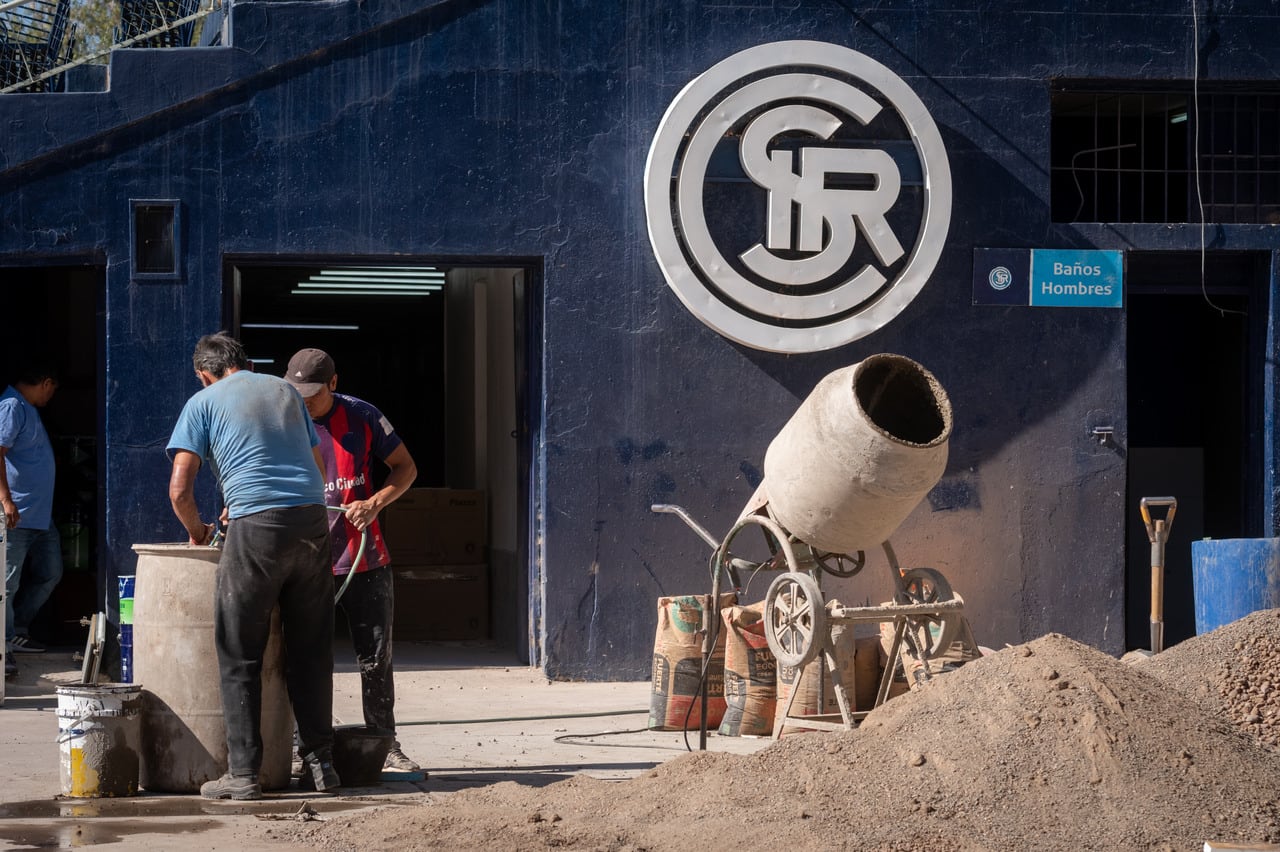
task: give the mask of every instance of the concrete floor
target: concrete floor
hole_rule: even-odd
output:
[[[143,793],[129,798],[70,798],[62,796],[57,733],[58,686],[79,683],[80,671],[69,650],[17,657],[21,670],[17,681],[7,681],[0,723],[0,849],[99,847],[104,850],[172,849],[180,843],[186,849],[284,850],[302,848],[267,840],[264,817],[293,815],[305,801],[323,817],[376,806],[425,802],[467,787],[508,781],[541,786],[579,773],[622,781],[668,760],[699,747],[698,733],[646,731],[650,683],[554,683],[489,643],[399,643],[396,649],[398,734],[404,750],[428,770],[427,780],[386,782],[374,787],[344,789],[334,798],[295,791],[270,794],[261,802],[231,803],[190,796]],[[335,678],[335,723],[361,724],[358,678],[349,646],[339,645]],[[762,738],[724,738],[710,735],[709,751],[750,753],[772,742]]]

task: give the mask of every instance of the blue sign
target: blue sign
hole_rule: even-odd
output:
[[[1033,249],[1031,253],[1031,281],[1030,304],[1036,306],[1119,308],[1123,307],[1122,266],[1122,253],[1118,251]]]
[[[1027,305],[1044,307],[1123,308],[1123,256],[1121,251],[1084,250],[974,248],[972,285],[974,305]]]
[[[1025,249],[975,248],[974,252],[973,273],[973,305],[1009,305],[1024,306],[1029,304],[1030,251]]]

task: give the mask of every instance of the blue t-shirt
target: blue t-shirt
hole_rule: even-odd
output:
[[[240,369],[198,392],[184,406],[167,447],[170,455],[176,450],[188,450],[209,461],[215,475],[219,479],[230,519],[234,519],[270,509],[309,505],[324,505],[323,483],[312,450],[320,441],[300,395],[288,382],[276,377]]]
[[[5,464],[7,479],[12,499],[20,513],[18,529],[46,530],[51,526],[55,473],[55,461],[52,447],[37,410],[14,387],[8,387],[0,397],[0,446],[6,447]]]

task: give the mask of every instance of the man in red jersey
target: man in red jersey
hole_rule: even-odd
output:
[[[309,348],[298,351],[291,359],[284,378],[300,391],[321,440],[320,452],[325,464],[325,505],[342,508],[343,512],[330,512],[333,573],[339,589],[351,571],[355,572],[337,604],[346,616],[361,675],[363,713],[366,725],[395,732],[392,656],[393,580],[389,554],[377,519],[378,513],[401,496],[416,481],[417,469],[414,460],[386,417],[375,406],[352,396],[334,393],[338,384],[334,360],[322,350]],[[386,758],[385,768],[404,771],[419,771],[420,766],[404,754],[397,739]],[[385,463],[390,471],[380,488],[374,489],[373,464],[375,457]],[[364,531],[368,533],[368,543],[359,564],[353,566]]]

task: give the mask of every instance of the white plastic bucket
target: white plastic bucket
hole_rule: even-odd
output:
[[[57,686],[58,704],[58,741],[60,748],[60,779],[63,796],[83,798],[128,796],[137,794],[139,783],[141,724],[141,686],[136,684],[112,684],[84,685]]]

